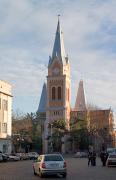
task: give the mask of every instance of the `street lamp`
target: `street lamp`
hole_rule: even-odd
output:
[[[24,138],[20,136],[20,137],[17,138],[17,140],[19,143],[19,152],[21,152],[22,148],[22,142],[24,142]]]
[[[50,151],[53,152],[53,136],[52,138],[53,132],[53,124],[51,122],[50,126],[51,130],[50,132],[51,138],[50,147]]]

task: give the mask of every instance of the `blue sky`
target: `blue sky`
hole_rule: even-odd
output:
[[[57,22],[57,14],[61,14],[61,24],[64,34],[65,49],[69,57],[71,68],[71,78],[72,100],[71,105],[74,106],[79,80],[83,78],[86,97],[87,102],[98,106],[101,108],[106,109],[111,107],[116,116],[116,13],[115,9],[116,5],[116,0],[61,0],[57,1],[53,0],[22,0],[18,1],[14,0],[0,0],[0,79],[10,82],[13,87],[13,110],[15,111],[18,109],[24,112],[34,112],[37,110],[41,93],[43,83],[46,79],[47,71],[47,66],[49,59],[49,55],[51,55],[54,41]]]

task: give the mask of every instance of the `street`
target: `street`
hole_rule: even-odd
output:
[[[67,157],[64,159],[66,159],[68,170],[68,174],[67,179],[70,180],[115,180],[116,178],[116,166],[115,168],[111,167],[110,168],[106,167],[102,167],[99,159],[97,159],[97,166],[95,167],[88,167],[87,164],[87,159],[83,159]],[[0,180],[38,180],[40,179],[39,176],[34,176],[33,173],[32,165],[33,161],[27,160],[27,161],[9,162],[4,163],[0,163]],[[44,179],[63,179],[65,178],[59,177],[55,177],[51,176],[53,177],[41,178]]]

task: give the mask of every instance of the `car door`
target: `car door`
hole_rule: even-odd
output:
[[[39,169],[42,158],[41,154],[37,159],[37,161],[36,159],[34,165],[35,171],[38,175],[39,173]]]

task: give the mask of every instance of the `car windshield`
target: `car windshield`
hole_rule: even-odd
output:
[[[112,158],[116,158],[116,155],[113,155],[113,154],[108,157]]]
[[[44,161],[63,161],[63,158],[61,156],[57,155],[49,155],[44,157]]]

